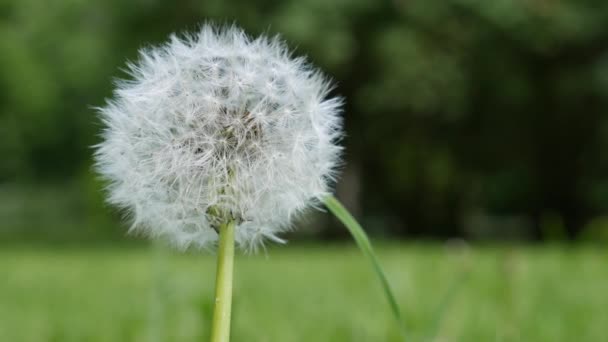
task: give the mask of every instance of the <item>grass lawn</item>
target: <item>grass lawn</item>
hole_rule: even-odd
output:
[[[608,341],[608,251],[593,247],[487,247],[459,248],[440,245],[393,245],[377,245],[380,257],[402,307],[410,341]],[[206,341],[211,313],[215,267],[213,257],[206,255],[180,255],[158,249],[135,247],[61,249],[2,246],[0,252],[0,341]],[[399,335],[380,288],[366,261],[353,246],[289,245],[274,248],[254,256],[237,256],[232,341],[322,342],[327,341],[399,341]]]

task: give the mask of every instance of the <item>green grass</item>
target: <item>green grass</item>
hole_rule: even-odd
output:
[[[376,249],[402,308],[410,341],[423,341],[437,326],[435,341],[608,341],[608,251],[590,247],[490,247],[467,249],[449,248],[439,245],[377,245]],[[212,306],[214,257],[202,255],[181,255],[141,248],[81,248],[61,249],[1,246],[0,254],[0,341],[206,341]],[[233,342],[279,341],[398,341],[399,334],[381,289],[367,262],[354,246],[287,246],[270,249],[266,254],[237,257],[234,300]]]

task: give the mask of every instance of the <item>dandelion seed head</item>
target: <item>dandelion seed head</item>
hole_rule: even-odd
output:
[[[127,66],[132,78],[118,82],[114,95],[99,112],[104,125],[101,143],[96,146],[96,169],[108,182],[108,201],[130,213],[133,230],[149,236],[166,238],[179,248],[209,248],[217,242],[217,226],[229,219],[237,222],[235,240],[242,248],[254,248],[266,240],[280,241],[279,234],[290,228],[293,218],[327,194],[339,163],[341,148],[337,143],[341,135],[341,99],[328,97],[333,84],[302,57],[294,58],[280,38],[250,38],[240,28],[204,25],[197,33],[180,37],[173,35],[165,45],[141,50],[139,60]]]

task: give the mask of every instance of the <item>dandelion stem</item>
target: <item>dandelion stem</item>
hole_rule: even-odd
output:
[[[220,226],[219,231],[220,236],[217,260],[215,299],[211,331],[211,342],[228,342],[230,339],[230,329],[233,277],[234,255],[234,238],[235,222],[232,220]]]

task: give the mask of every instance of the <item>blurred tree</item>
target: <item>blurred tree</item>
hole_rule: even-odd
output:
[[[372,0],[228,1],[185,1],[174,3],[154,0],[120,1],[0,1],[0,121],[1,153],[0,183],[64,183],[74,178],[83,179],[69,184],[89,184],[90,146],[96,142],[97,120],[91,106],[100,105],[109,94],[112,77],[124,77],[124,59],[136,59],[138,47],[163,41],[171,32],[195,29],[202,20],[237,23],[253,33],[282,33],[298,53],[308,54],[313,62],[322,66],[339,81],[337,91],[346,97],[346,133],[348,181],[341,189],[342,193],[358,197],[361,214],[378,229],[398,234],[447,237],[474,234],[468,224],[476,213],[498,217],[525,217],[528,237],[543,238],[548,217],[572,239],[594,218],[605,214],[608,203],[608,159],[601,153],[608,144],[608,27],[608,3],[590,0],[571,2],[544,1],[414,0],[376,1]],[[91,201],[99,211],[103,210],[91,195],[82,195],[82,201]]]

